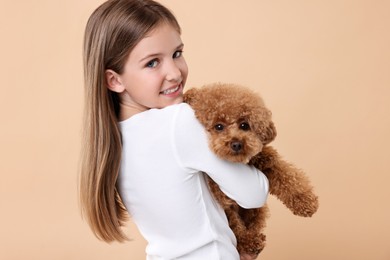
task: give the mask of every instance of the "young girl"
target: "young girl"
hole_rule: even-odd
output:
[[[104,3],[93,12],[86,26],[84,45],[85,90],[86,98],[84,129],[85,133],[80,184],[80,197],[83,214],[97,237],[105,241],[123,241],[128,239],[121,229],[129,213],[148,243],[146,250],[147,258],[152,260],[185,259],[236,260],[240,258],[235,247],[236,241],[223,210],[212,197],[208,189],[203,172],[205,172],[218,183],[223,191],[245,208],[260,207],[264,204],[268,191],[268,181],[262,173],[246,165],[229,163],[218,158],[209,150],[206,132],[195,118],[193,110],[181,101],[188,71],[183,55],[183,44],[180,37],[180,27],[172,13],[162,5],[151,0],[111,0]]]

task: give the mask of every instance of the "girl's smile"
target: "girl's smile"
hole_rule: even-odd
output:
[[[177,95],[181,95],[183,92],[183,84],[181,83],[177,85],[162,91],[159,93],[161,94],[168,97],[176,97]]]

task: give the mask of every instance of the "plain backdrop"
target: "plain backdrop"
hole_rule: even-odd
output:
[[[284,157],[306,171],[320,198],[320,210],[310,219],[295,216],[271,195],[269,201],[271,213],[266,230],[268,245],[258,259],[271,260],[368,260],[390,260],[390,169],[389,165],[390,129],[390,1],[372,0],[276,0],[162,0],[176,15],[183,29],[184,53],[190,69],[187,87],[194,87],[217,81],[237,83],[253,88],[261,94],[273,114],[279,137],[272,143]],[[106,244],[96,239],[80,216],[77,194],[77,181],[80,147],[83,100],[82,59],[82,41],[85,24],[90,14],[103,1],[97,0],[37,0],[1,1],[0,16],[0,87],[0,159],[0,259],[11,260],[93,259],[140,260],[145,259],[145,243],[131,221],[126,230],[133,241],[122,244]]]

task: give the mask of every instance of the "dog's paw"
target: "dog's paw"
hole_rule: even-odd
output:
[[[286,205],[293,213],[293,214],[304,217],[310,217],[318,210],[319,204],[318,196],[317,196],[313,194],[308,194],[304,193],[306,194],[295,194],[291,199],[291,205]]]
[[[256,256],[261,253],[265,246],[266,242],[266,237],[263,233],[259,233],[254,237],[247,238],[243,238],[238,240],[237,248],[240,254],[244,254],[243,253],[251,255],[256,255]]]

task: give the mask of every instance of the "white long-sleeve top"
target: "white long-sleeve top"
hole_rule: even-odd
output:
[[[265,203],[268,192],[268,181],[264,174],[254,168],[243,164],[233,163],[220,159],[209,149],[206,131],[196,118],[192,109],[189,105],[183,103],[160,109],[151,109],[135,115],[120,123],[123,145],[123,151],[118,182],[119,191],[122,199],[128,211],[139,230],[148,243],[146,250],[147,260],[167,260],[171,259],[200,260],[238,260],[239,256],[236,247],[236,239],[228,224],[226,216],[223,210],[213,198],[208,188],[203,172],[205,172],[220,186],[221,190],[245,208],[261,207]]]

